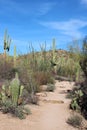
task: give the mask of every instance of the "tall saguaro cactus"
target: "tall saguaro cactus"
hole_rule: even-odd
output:
[[[14,68],[16,68],[16,46],[14,46]]]
[[[56,42],[54,37],[53,40],[52,46],[53,56],[53,62],[55,62],[55,57],[56,57],[55,53],[56,47]]]
[[[7,36],[7,30],[5,30],[4,39],[4,55],[6,59],[6,51],[9,52],[10,48],[11,40],[9,36],[8,34]]]

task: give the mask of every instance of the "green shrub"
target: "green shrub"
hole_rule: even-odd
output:
[[[14,115],[19,118],[21,119],[25,119],[26,118],[25,114],[26,115],[32,114],[31,113],[29,109],[22,106],[17,106],[19,107],[16,107]]]
[[[83,92],[81,90],[78,90],[74,91],[73,97],[70,105],[70,108],[74,110],[80,110],[80,107],[79,102],[81,102],[81,99],[83,95]]]
[[[5,114],[8,113],[10,113],[14,116],[19,118],[20,119],[25,119],[27,114],[28,115],[31,113],[29,109],[24,107],[23,105],[17,106],[14,105],[11,100],[6,100],[3,104],[1,101],[0,106],[1,111]]]
[[[57,68],[57,74],[61,76],[65,76],[70,78],[74,80],[78,80],[81,72],[81,69],[78,61],[74,61],[74,59],[69,57],[65,57],[61,56],[63,57],[59,57],[57,64],[56,70]],[[71,68],[71,66],[72,66],[72,67]]]
[[[35,73],[34,76],[34,77],[36,81],[39,85],[47,85],[45,84],[49,83],[53,84],[54,82],[54,80],[51,73],[49,72],[39,71]]]
[[[80,126],[81,128],[82,122],[82,117],[80,115],[76,114],[71,116],[67,119],[67,123],[72,126],[75,127],[79,128]]]
[[[16,74],[12,71],[13,69],[13,62],[11,61],[9,62],[5,61],[4,57],[3,59],[0,59],[0,79],[7,79],[5,80],[9,79],[8,80],[12,79],[15,75]]]
[[[53,84],[47,84],[47,88],[46,91],[51,91],[52,93],[55,89],[55,85]]]
[[[82,55],[80,60],[80,64],[81,68],[83,71],[85,75],[85,76],[87,80],[87,36],[86,36],[83,41],[83,44]]]
[[[24,101],[20,99],[24,98],[22,96],[24,87],[22,86],[20,86],[20,79],[19,81],[18,76],[16,73],[15,77],[11,82],[9,87],[7,87],[4,85],[3,84],[2,89],[0,93],[0,110],[4,113],[10,113],[15,116],[21,118],[19,119],[24,119],[26,114],[30,114],[29,113],[28,109],[23,106],[23,104],[24,103],[20,101]],[[21,103],[22,105],[20,105]]]

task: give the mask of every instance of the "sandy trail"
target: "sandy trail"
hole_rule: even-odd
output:
[[[40,97],[40,104],[38,106],[34,105],[31,105],[29,106],[32,112],[32,114],[28,116],[25,120],[20,120],[16,118],[13,118],[9,115],[3,115],[1,112],[0,115],[0,130],[74,130],[76,129],[72,127],[67,124],[66,121],[70,114],[69,106],[70,100],[65,97],[66,95],[66,90],[71,89],[72,89],[74,83],[72,81],[71,83],[67,81],[65,83],[64,81],[60,82],[56,81],[56,88],[55,92],[46,92],[47,96],[43,93],[41,93],[42,95]],[[62,101],[64,102],[61,102]]]

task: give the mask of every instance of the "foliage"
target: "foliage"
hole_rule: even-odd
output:
[[[22,106],[15,106],[12,102],[11,100],[6,100],[5,102],[0,104],[1,106],[1,110],[4,114],[9,113],[10,113],[14,116],[19,118],[20,119],[25,119],[26,116],[24,115],[27,115],[31,113],[29,109],[25,108],[22,104]]]
[[[47,88],[46,91],[51,91],[52,93],[55,89],[55,85],[53,84],[47,84]]]
[[[38,105],[39,98],[32,92],[33,93],[29,93],[25,88],[22,95],[23,99],[23,103],[24,105],[30,103]]]
[[[8,80],[6,79],[11,80],[14,76],[15,74],[13,70],[13,65],[12,60],[8,62],[9,61],[4,61],[6,60],[2,57],[1,59],[0,57],[0,79],[4,79]]]
[[[80,110],[79,102],[80,102],[82,95],[83,97],[83,92],[80,90],[78,90],[74,92],[72,100],[70,106],[71,109],[76,110]]]
[[[82,124],[82,117],[80,116],[81,115],[75,114],[71,116],[67,119],[67,123],[72,126],[78,128],[80,128]]]
[[[79,107],[80,105],[82,115],[86,118],[84,119],[87,119],[87,94],[84,94],[81,99],[79,103]]]
[[[87,79],[87,37],[85,37],[83,41],[83,43],[82,56],[80,61],[80,65]]]
[[[48,83],[54,83],[54,79],[52,77],[52,73],[49,72],[39,71],[35,73],[34,76],[34,77],[36,81],[39,85],[46,85]]]
[[[56,70],[57,68],[57,74],[63,76],[70,77],[71,79],[75,79],[76,81],[76,78],[79,79],[80,72],[81,68],[80,70],[79,62],[75,62],[73,59],[74,58],[67,57],[63,57],[63,56],[58,59]],[[71,66],[72,66],[72,67],[71,68]],[[77,76],[78,76],[78,77],[77,78]]]
[[[25,118],[25,115],[28,114],[29,114],[28,111],[28,109],[27,109],[23,106],[22,97],[24,87],[22,86],[20,86],[20,81],[19,81],[17,73],[16,72],[15,78],[11,81],[10,86],[7,87],[4,85],[3,84],[2,89],[0,93],[0,110],[4,113],[10,113],[16,116],[17,117],[19,117],[21,119]]]

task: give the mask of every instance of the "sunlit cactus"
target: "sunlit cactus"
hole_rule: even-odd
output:
[[[14,68],[16,68],[16,46],[14,46]]]
[[[10,91],[11,89],[12,100],[13,104],[17,106],[19,96],[20,92],[20,83],[17,72],[15,76],[15,77],[11,82],[10,87],[11,85]]]
[[[18,104],[19,99],[22,97],[22,93],[23,93],[24,86],[20,86],[20,81],[18,77],[18,73],[16,73],[15,77],[12,81],[9,87],[10,93],[11,91],[12,102],[16,107]]]
[[[21,97],[23,92],[24,86],[22,86],[24,85],[20,86],[20,92],[19,96]]]
[[[54,37],[53,39],[52,47],[53,55],[53,62],[55,62],[56,54],[55,55],[56,46],[56,42]]]
[[[1,97],[3,104],[6,100],[6,95],[5,90],[6,90],[4,85],[3,84],[1,93]]]
[[[6,59],[6,51],[9,52],[10,48],[11,40],[8,34],[7,35],[7,30],[5,30],[4,39],[4,55]]]
[[[7,50],[9,53],[10,48],[11,40],[9,36],[8,34],[7,36],[7,30],[5,30],[4,39],[4,50]]]

